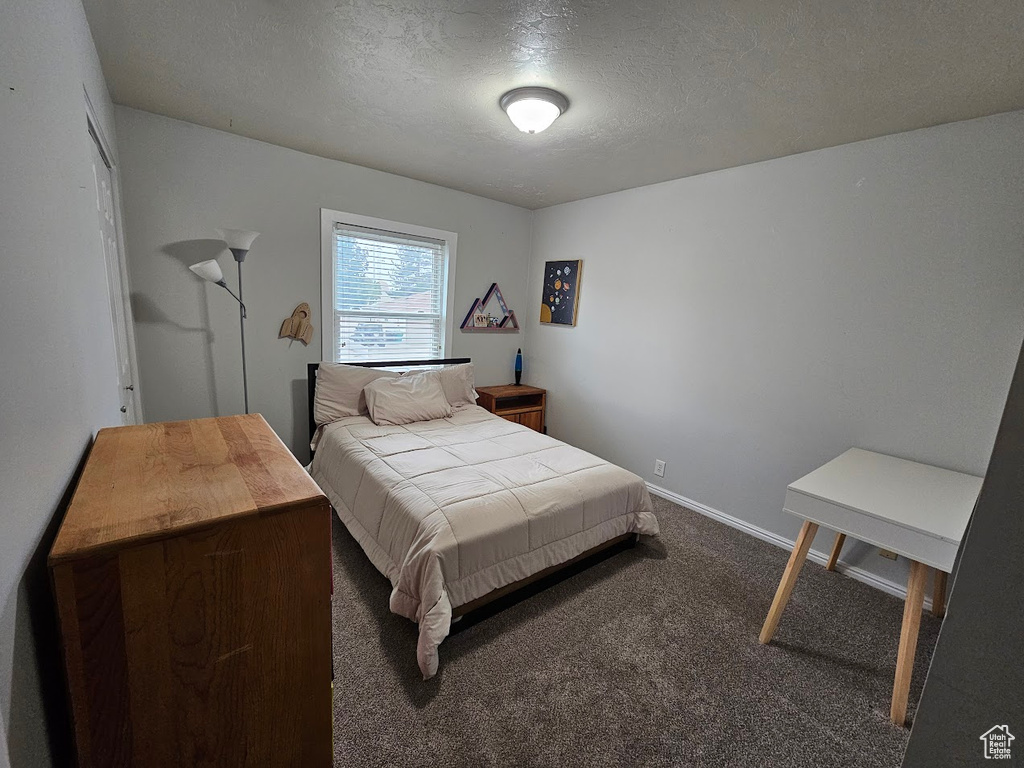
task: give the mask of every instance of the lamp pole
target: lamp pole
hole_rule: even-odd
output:
[[[243,298],[242,264],[253,242],[258,236],[259,232],[230,229],[222,229],[220,231],[237,264],[238,286],[238,295],[240,318],[240,334],[243,380],[244,412],[249,414],[246,349],[245,344],[245,327],[246,311]]]
[[[247,415],[249,411],[247,381],[247,374],[244,327],[245,317],[242,283],[242,265],[246,252],[236,249],[232,249],[232,252],[235,257],[237,263],[238,281],[238,292],[240,319],[240,332],[243,379],[244,410]]]

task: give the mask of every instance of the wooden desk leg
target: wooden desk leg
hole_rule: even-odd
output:
[[[916,561],[911,561],[905,605],[893,688],[890,717],[891,722],[901,727],[905,725],[909,691],[919,631],[928,567]]]
[[[830,571],[834,571],[841,552],[842,547],[844,543],[846,535],[842,533],[838,533],[836,536],[832,551],[826,565],[826,570]]]
[[[938,618],[944,617],[946,609],[947,573],[938,569],[934,569],[933,596],[933,601],[932,611],[934,616]]]
[[[798,536],[760,634],[759,640],[762,645],[770,642],[778,625],[782,614],[790,597],[799,573],[806,559],[807,554],[818,528],[817,524],[809,521],[805,521]]]

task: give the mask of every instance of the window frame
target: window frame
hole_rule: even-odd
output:
[[[322,208],[321,219],[321,360],[329,362],[346,362],[335,360],[337,345],[334,301],[335,278],[334,229],[336,224],[380,230],[414,238],[421,237],[445,242],[444,276],[442,280],[441,317],[442,349],[438,357],[450,358],[454,334],[454,314],[455,272],[457,245],[457,233],[448,231]]]

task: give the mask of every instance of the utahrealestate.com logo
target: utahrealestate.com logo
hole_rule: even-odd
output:
[[[985,759],[1011,759],[1011,743],[1015,738],[1010,732],[1007,725],[1000,725],[994,726],[979,738],[984,742],[984,755]]]

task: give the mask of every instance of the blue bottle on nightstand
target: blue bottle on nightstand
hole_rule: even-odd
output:
[[[520,386],[522,373],[522,352],[520,347],[517,351],[514,367],[515,379],[515,384]]]

